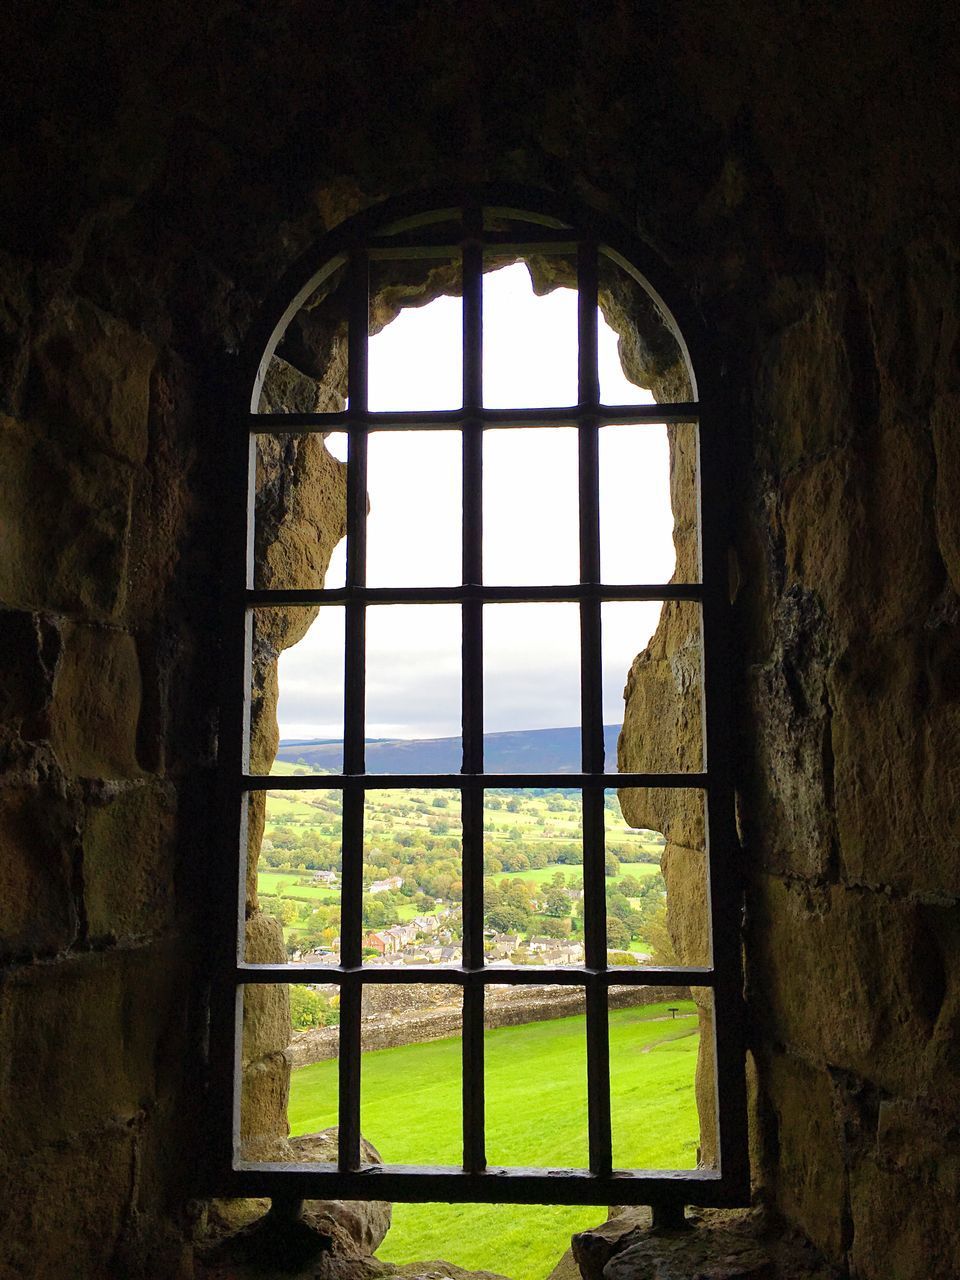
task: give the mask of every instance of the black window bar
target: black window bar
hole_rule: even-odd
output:
[[[626,248],[608,228],[581,235],[555,216],[511,195],[487,194],[397,220],[377,211],[334,234],[292,284],[281,286],[282,302],[252,337],[255,396],[244,393],[238,437],[227,451],[237,483],[227,514],[228,563],[224,605],[225,690],[221,721],[220,771],[227,880],[223,959],[215,986],[211,1087],[215,1155],[212,1181],[215,1194],[422,1201],[611,1204],[651,1204],[665,1214],[684,1204],[743,1204],[748,1191],[740,925],[742,895],[737,859],[730,743],[730,648],[727,599],[723,425],[715,379],[713,402],[612,406],[600,403],[597,352],[598,263],[604,254],[629,272],[669,315],[653,285],[660,268],[639,245]],[[608,1026],[608,989],[632,985],[712,988],[719,1167],[678,1171],[615,1169],[612,1163]],[[487,1167],[484,1132],[484,995],[489,985],[576,985],[585,992],[589,1168],[557,1170]],[[463,1167],[364,1166],[360,1141],[361,1003],[363,985],[439,983],[462,988]],[[609,967],[606,936],[604,791],[612,787],[697,789],[705,801],[712,964],[699,967]],[[313,977],[340,987],[339,1144],[337,1165],[244,1163],[238,1149],[242,991],[247,984],[300,982]],[[555,788],[559,781],[582,795],[585,963],[577,967],[485,967],[483,944],[483,810],[485,789]],[[459,966],[362,967],[362,859],[365,793],[398,788],[448,788],[461,794],[463,870],[463,940]],[[616,774],[605,769],[601,682],[601,603],[624,600],[697,601],[701,611],[704,764],[699,772]],[[265,790],[339,790],[344,798],[340,965],[249,964],[243,953],[247,796]],[[483,606],[491,602],[576,602],[580,611],[581,772],[574,774],[485,774],[483,756]],[[366,774],[365,769],[365,614],[370,603],[459,603],[462,615],[462,772],[458,774]],[[699,583],[603,585],[600,569],[599,430],[610,423],[698,423],[701,577]],[[248,772],[252,609],[310,604],[345,607],[345,687],[343,775],[261,776]],[[579,436],[580,582],[559,586],[501,586],[484,583],[482,571],[482,441],[486,429],[575,425]],[[406,427],[460,430],[462,443],[462,585],[430,588],[366,587],[366,458],[369,433]],[[561,253],[577,264],[579,358],[577,406],[542,409],[484,409],[482,387],[484,254],[498,256]],[[256,589],[251,565],[256,436],[337,430],[348,433],[346,585],[342,588]],[[380,258],[450,257],[455,252],[462,263],[463,405],[458,410],[371,412],[367,400],[369,262]],[[324,274],[345,263],[348,271],[348,410],[336,413],[257,413],[259,387],[280,332]],[[498,230],[492,214],[528,221],[530,238]],[[453,214],[460,220],[460,233],[430,236],[430,221],[449,223]]]

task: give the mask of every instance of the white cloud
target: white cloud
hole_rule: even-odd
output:
[[[487,432],[484,450],[484,574],[486,582],[559,584],[578,580],[577,447],[574,429]],[[460,442],[456,432],[399,432],[374,435],[369,448],[368,582],[372,585],[451,585],[460,581]],[[459,734],[460,649],[458,606],[371,608],[368,620],[368,736],[442,736]],[[485,727],[488,731],[576,724],[579,718],[578,610],[572,605],[487,607]],[[522,264],[485,275],[485,403],[493,405],[565,404],[576,400],[576,294],[564,289],[536,299]],[[668,580],[674,566],[666,433],[662,426],[617,426],[601,430],[601,546],[603,578],[612,583]],[[440,408],[460,405],[460,300],[443,298],[426,307],[407,310],[370,343],[370,404],[377,408]],[[283,737],[340,737],[343,699],[342,621],[337,630],[332,615],[281,657],[279,718]],[[604,605],[604,719],[616,723],[622,714],[621,692],[629,664],[656,626],[660,604]],[[651,403],[651,395],[625,381],[618,361],[616,336],[599,317],[601,381],[607,402]],[[327,576],[327,586],[343,585],[344,549],[341,544]],[[343,436],[328,438],[328,448],[345,457]]]

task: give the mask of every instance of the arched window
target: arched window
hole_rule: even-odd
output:
[[[740,1203],[747,1190],[739,885],[731,771],[721,386],[705,342],[653,255],[590,216],[511,191],[381,205],[338,229],[282,283],[251,339],[236,447],[225,454],[235,490],[223,521],[228,557],[224,618],[225,685],[220,750],[226,870],[231,888],[214,1040],[221,1149],[216,1193],[321,1198],[653,1205],[666,1214],[685,1204]],[[364,993],[387,989],[446,989],[459,1016],[462,1135],[457,1155],[370,1166],[360,1148]],[[584,1144],[571,1158],[533,1168],[488,1147],[491,1008],[533,987],[582,1017]],[[485,642],[498,611],[517,605],[558,607],[575,615],[579,705],[575,764],[494,765],[485,746]],[[484,571],[485,443],[499,432],[566,432],[575,459],[577,499],[569,515],[578,553],[567,580],[509,581]],[[459,734],[429,762],[406,770],[369,738],[368,643],[374,612],[400,606],[424,613],[442,607],[458,614]],[[457,580],[425,586],[414,562],[384,584],[367,576],[368,455],[377,437],[439,431],[456,440],[456,484],[462,494]],[[490,809],[521,808],[550,794],[576,806],[579,888],[570,892],[570,923],[583,931],[564,948],[530,936],[511,955],[506,919],[484,906],[485,833],[498,832]],[[423,944],[425,960],[387,964],[409,926],[364,927],[372,890],[389,899],[403,875],[364,884],[364,859],[370,855],[371,796],[414,792],[457,814],[428,820],[431,834],[457,826],[462,890],[448,887],[447,948]],[[630,1052],[682,1037],[673,1020],[693,991],[698,1003],[700,1155],[664,1169],[641,1143],[636,1160],[617,1136],[632,1095],[610,1034],[616,1010],[657,1002],[663,1024]],[[260,853],[267,791],[295,826],[306,803],[341,812],[342,861],[313,871],[339,909],[326,941],[291,965],[256,941],[250,877]],[[685,553],[669,581],[625,581],[604,543],[603,433],[669,430],[674,457],[674,499],[687,482]],[[526,261],[544,293],[559,285],[577,290],[570,367],[558,367],[560,390],[539,404],[492,404],[484,392],[484,272]],[[338,1151],[315,1164],[276,1154],[246,1115],[282,1114],[289,1070],[276,1037],[289,986],[308,982],[336,993]],[[370,337],[400,309],[439,295],[457,299],[450,323],[460,330],[458,391],[449,407],[370,407]],[[685,918],[671,931],[697,939],[670,961],[626,952],[628,933],[612,924],[613,906],[626,918],[640,900],[609,892],[611,819],[618,790],[634,826],[665,831]],[[336,630],[343,699],[342,732],[275,767],[275,658],[314,623]],[[619,770],[604,723],[604,635],[617,607],[637,601],[662,602],[663,666],[673,677],[663,697],[640,663],[631,674],[636,712],[624,735]],[[598,365],[598,317],[617,316],[623,350],[655,380],[659,403],[604,403]],[[318,515],[284,540],[279,528],[308,489]],[[323,581],[330,550],[346,530],[344,581]],[[343,433],[345,468],[322,445],[327,433]],[[423,406],[436,357],[424,351]]]

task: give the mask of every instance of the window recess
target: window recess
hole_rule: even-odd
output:
[[[652,254],[594,220],[509,192],[485,192],[424,207],[402,202],[373,210],[334,232],[279,288],[252,336],[229,454],[234,497],[225,514],[224,687],[220,732],[222,910],[213,1003],[211,1088],[215,1195],[592,1204],[743,1204],[747,1191],[740,910],[732,788],[722,420],[719,390],[706,344],[694,321],[681,315],[683,333],[663,299],[672,292]],[[484,902],[485,819],[491,795],[506,788],[519,796],[557,787],[559,774],[548,770],[500,772],[485,756],[484,733],[497,692],[488,657],[522,630],[522,612],[533,607],[553,608],[569,642],[564,689],[579,736],[577,770],[562,773],[563,788],[576,797],[582,892],[582,954],[574,961],[533,966],[491,962]],[[363,850],[369,848],[370,796],[416,790],[452,796],[460,848],[462,934],[445,963],[378,969],[365,954]],[[363,1082],[364,1008],[372,988],[437,985],[455,992],[460,1047],[459,1070],[460,1132],[420,1162],[364,1163],[361,1118],[378,1106],[375,1081]],[[339,1014],[336,1097],[339,1143],[336,1163],[300,1165],[266,1159],[244,1143],[244,1093],[258,993],[313,982],[335,992]],[[340,801],[339,951],[331,962],[256,962],[244,934],[248,877],[267,793],[300,802],[331,793]],[[696,963],[618,965],[609,920],[624,905],[607,885],[608,846],[629,837],[610,824],[611,790],[668,797],[678,832],[688,810],[702,835],[700,946]],[[570,1105],[583,1113],[582,1141],[522,1163],[505,1128],[501,1045],[488,1016],[500,994],[534,986],[566,993],[584,1018]],[[627,1055],[652,1036],[639,1012],[632,1028],[621,1017],[637,994],[663,996],[675,1010],[671,1035],[698,1025],[715,1084],[712,1112],[697,1124],[716,1133],[716,1160],[683,1168],[634,1167],[648,1149],[637,1135]],[[369,725],[386,714],[376,699],[387,697],[391,609],[441,617],[453,674],[438,685],[460,713],[456,761],[434,771],[372,772]],[[611,665],[630,663],[630,613],[649,606],[673,609],[692,635],[683,678],[689,682],[690,750],[669,769],[655,751],[618,771],[606,729]],[[486,274],[515,261],[577,292],[576,319],[558,392],[532,404],[505,404],[484,389],[484,346],[494,343],[484,305]],[[699,499],[683,562],[645,581],[628,581],[629,556],[612,543],[605,505],[616,500],[621,439],[662,423],[682,435]],[[310,615],[338,654],[342,750],[327,772],[270,775],[259,718],[263,672],[282,646],[284,632]],[[317,447],[326,435],[345,459],[345,557],[339,578],[294,580],[271,555],[269,522],[256,510],[257,470],[265,458],[328,467]],[[578,514],[540,578],[484,555],[484,527],[501,518],[483,489],[490,460],[521,434],[526,449],[555,448]],[[370,403],[370,335],[402,307],[410,279],[445,292],[459,342],[441,394],[412,405]],[[366,505],[373,459],[433,435],[462,499],[459,528],[432,528],[426,501],[421,530],[411,529],[410,573],[399,578],[384,569],[380,548],[390,536]],[[652,404],[607,404],[597,350],[600,300],[624,319],[655,314],[684,369],[675,398]],[[345,394],[309,393],[282,408],[264,390],[282,352],[295,353],[312,334],[315,374],[346,364]],[[418,578],[415,540],[440,536],[454,549],[438,581]],[[329,483],[344,484],[343,472],[329,467]]]

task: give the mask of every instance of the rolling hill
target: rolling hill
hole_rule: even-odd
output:
[[[580,731],[578,726],[484,734],[484,765],[489,773],[547,773],[568,774],[580,771]],[[375,774],[398,773],[456,773],[461,769],[461,741],[458,736],[432,739],[370,739],[366,745],[367,772]],[[342,767],[342,742],[328,739],[283,739],[276,758],[291,764],[302,762],[309,766],[338,772]],[[616,748],[619,726],[607,724],[604,728],[606,758],[611,769],[616,759]]]

